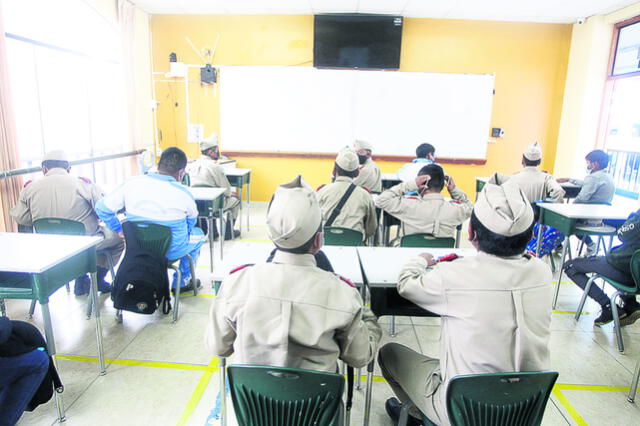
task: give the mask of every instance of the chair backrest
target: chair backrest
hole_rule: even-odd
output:
[[[540,425],[551,390],[558,376],[558,372],[528,372],[487,374],[456,376],[449,382],[446,401],[450,422],[454,426],[471,425],[477,426],[512,425],[525,426]]]
[[[185,173],[182,179],[181,184],[188,186],[190,186],[190,182],[191,182],[189,174],[185,172]]]
[[[633,255],[630,262],[630,269],[632,277],[636,287],[636,293],[640,293],[640,250],[636,250]]]
[[[150,252],[165,256],[169,249],[171,244],[172,235],[169,227],[149,222],[139,221],[127,221],[123,223],[126,246],[136,246]],[[136,242],[129,241],[131,237],[135,238]]]
[[[456,243],[455,238],[445,237],[439,238],[427,233],[417,233],[403,236],[400,242],[400,247],[415,247],[438,248],[454,248]]]
[[[61,218],[42,218],[34,221],[33,226],[34,224],[35,233],[68,235],[85,235],[86,230],[84,224],[81,222],[73,220]]]
[[[287,426],[320,426],[332,424],[338,411],[344,389],[344,377],[339,374],[289,368],[247,365],[237,365],[228,367],[229,385],[235,413],[240,426],[266,426],[270,425]]]
[[[327,245],[356,246],[361,246],[363,243],[363,233],[348,228],[338,227],[324,227],[324,244]]]

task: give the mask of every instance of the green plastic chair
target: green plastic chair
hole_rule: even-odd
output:
[[[181,184],[183,185],[190,186],[190,178],[189,174],[185,172],[185,173],[182,179]]]
[[[237,421],[240,426],[310,426],[337,425],[339,420],[341,399],[344,391],[344,377],[340,374],[288,368],[250,365],[233,365],[228,368],[229,386]]]
[[[144,221],[126,221],[123,226],[131,227],[131,233],[135,236],[138,246],[142,249],[159,255],[165,258],[170,247],[172,238],[171,229],[166,226]],[[174,305],[173,322],[177,322],[178,316],[179,306],[180,286],[177,286],[174,297]],[[168,268],[176,272],[177,276],[177,282],[181,283],[181,273],[179,267],[174,263],[181,259],[169,259],[168,264]],[[197,289],[195,273],[196,269],[193,263],[191,256],[187,254],[190,265],[194,295],[197,295]],[[118,310],[116,315],[118,322],[122,322],[122,311]],[[126,232],[125,234],[125,243],[126,241]]]
[[[332,227],[324,227],[324,244],[327,245],[352,246],[362,246],[364,237],[362,233],[348,228],[338,227]]]
[[[603,275],[597,274],[593,274],[587,283],[579,305],[576,311],[575,320],[578,321],[581,315],[590,288],[596,279],[600,278],[615,288],[616,292],[610,296],[610,300],[611,306],[616,306],[616,299],[624,294],[640,294],[640,250],[636,250],[633,255],[630,262],[630,269],[633,279],[633,283],[621,283],[613,280]],[[624,353],[624,344],[620,324],[620,320],[617,309],[612,309],[614,328],[616,335],[618,349],[620,353]]]
[[[416,233],[403,236],[400,242],[400,247],[414,247],[437,248],[454,248],[456,244],[456,238],[443,237],[439,238],[427,233]]]
[[[447,392],[446,404],[450,422],[452,426],[531,426],[540,425],[542,420],[550,393],[558,376],[558,372],[547,371],[541,372],[498,373],[457,376],[450,380]],[[406,425],[409,411],[413,403],[403,404],[399,425]],[[425,426],[435,425],[423,413],[422,420]]]

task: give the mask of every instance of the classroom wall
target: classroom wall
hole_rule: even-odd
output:
[[[470,196],[474,193],[474,176],[486,176],[495,171],[511,173],[520,169],[521,151],[536,139],[544,145],[543,169],[553,170],[571,36],[571,25],[421,19],[405,18],[400,71],[468,73],[496,73],[496,87],[491,126],[505,128],[505,137],[489,144],[486,164],[481,166],[463,165],[446,165],[446,170]],[[186,97],[189,97],[190,123],[204,123],[205,134],[219,130],[219,92],[213,88],[200,86],[197,68],[190,69],[188,93],[182,80],[166,78],[163,74],[169,70],[169,53],[176,52],[179,60],[189,64],[202,64],[201,60],[190,46],[185,36],[200,50],[204,47],[213,47],[219,38],[213,63],[220,65],[289,65],[312,66],[313,16],[153,15],[151,21],[153,64],[156,97],[158,101],[157,124],[162,149],[174,145],[182,147],[192,159],[198,155],[197,145],[186,141]],[[252,167],[252,200],[268,200],[277,185],[301,173],[313,187],[328,182],[332,167],[332,160],[310,159],[282,159],[251,157],[238,157],[238,167]],[[394,172],[402,163],[381,161],[382,172]],[[234,150],[224,145],[224,134],[221,143],[222,150]],[[430,141],[436,146],[447,141]]]

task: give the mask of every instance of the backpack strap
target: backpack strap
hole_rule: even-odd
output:
[[[349,412],[352,407],[353,394],[354,382],[354,368],[350,366],[347,366],[347,398],[345,406],[346,411]]]
[[[344,195],[343,195],[329,217],[324,226],[329,227],[333,224],[336,219],[341,212],[341,210],[357,186],[351,183]]]

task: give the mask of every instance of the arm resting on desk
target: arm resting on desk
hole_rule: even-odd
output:
[[[411,259],[405,264],[400,273],[398,280],[398,291],[401,296],[427,310],[440,315],[445,311],[446,303],[445,295],[437,265],[434,269],[427,270],[427,260],[422,257],[418,256]]]
[[[354,316],[350,324],[336,333],[336,339],[340,348],[340,354],[339,358],[352,367],[359,368],[366,366],[375,356],[382,332],[377,319],[370,309],[362,304],[362,300],[356,289],[353,289],[354,294],[354,303],[358,303],[362,307]]]

